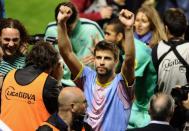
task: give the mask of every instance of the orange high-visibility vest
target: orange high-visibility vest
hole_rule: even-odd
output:
[[[51,124],[47,122],[43,122],[41,125],[41,126],[46,125],[50,127],[50,129],[51,127],[53,131],[58,131],[60,130]]]
[[[47,110],[45,106],[42,98],[44,85],[47,78],[48,74],[44,73],[42,73],[34,80],[30,84],[23,86],[18,84],[15,79],[15,74],[16,70],[13,70],[9,72],[5,78],[2,88],[1,101],[1,118],[9,127],[15,131],[33,131],[37,129],[42,122],[47,120],[50,115]]]

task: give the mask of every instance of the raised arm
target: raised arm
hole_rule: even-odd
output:
[[[134,18],[134,14],[131,12],[125,9],[123,9],[120,13],[119,18],[121,22],[122,22],[125,27],[124,26],[125,30],[125,42],[123,42],[122,47],[124,51],[126,59],[125,57],[125,59],[123,63],[121,71],[124,76],[127,80],[128,81],[128,85],[132,85],[134,81],[135,77],[134,73],[135,59],[135,50],[134,39],[133,32]]]
[[[61,6],[60,9],[58,16],[58,45],[60,53],[64,60],[67,65],[72,73],[73,77],[75,78],[78,74],[80,71],[82,67],[82,65],[76,57],[72,49],[71,43],[68,36],[67,32],[67,28],[66,23],[70,16],[71,16],[72,12],[72,11],[69,7],[65,6]]]

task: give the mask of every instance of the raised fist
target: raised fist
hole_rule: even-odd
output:
[[[64,23],[66,23],[70,16],[72,15],[72,11],[70,7],[65,6],[61,6],[59,10],[59,12],[57,18],[59,24]]]
[[[120,21],[124,24],[126,29],[131,29],[133,27],[134,23],[134,14],[131,12],[125,9],[122,9],[119,15],[119,17]]]

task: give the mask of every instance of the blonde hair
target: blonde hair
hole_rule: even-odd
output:
[[[154,7],[146,5],[144,5],[140,8],[139,9],[137,13],[140,12],[144,13],[147,17],[150,23],[150,29],[152,32],[152,37],[149,43],[149,45],[151,48],[155,46],[155,45],[159,43],[159,41],[163,40],[167,40],[167,37],[165,31],[164,26],[158,13]]]

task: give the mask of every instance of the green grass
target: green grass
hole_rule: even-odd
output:
[[[28,31],[31,36],[33,34],[44,33],[45,29],[47,25],[50,21],[54,21],[54,10],[58,3],[62,2],[63,1],[69,1],[67,0],[5,0],[6,17],[14,18],[20,20],[24,25]]]

